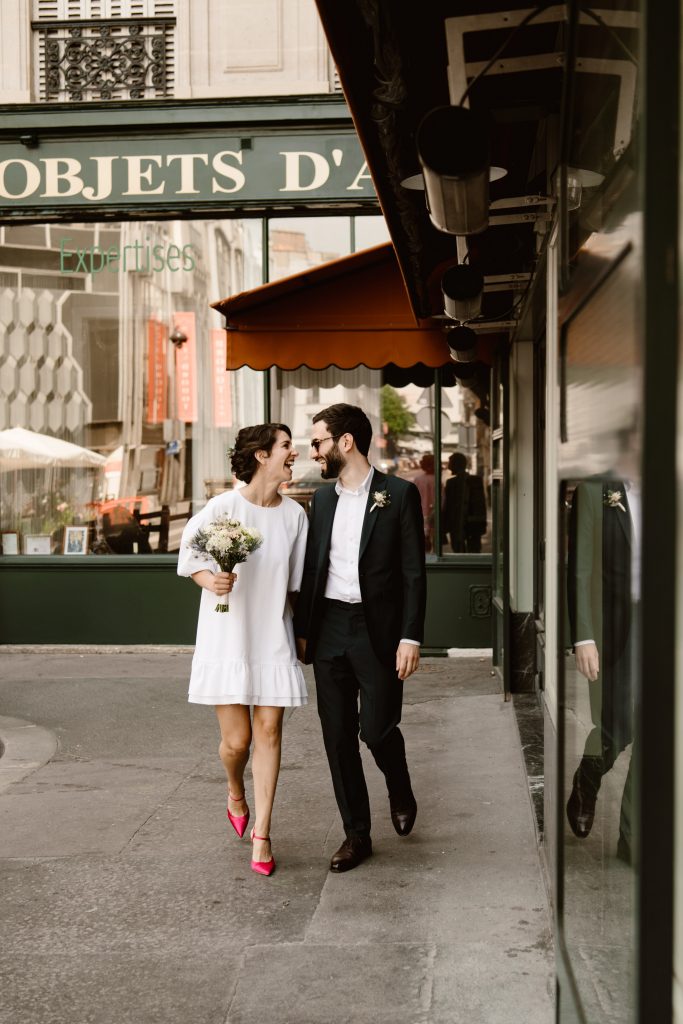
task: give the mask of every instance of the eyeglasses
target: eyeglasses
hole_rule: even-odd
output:
[[[310,443],[311,447],[319,454],[320,445],[325,441],[330,439],[332,440],[336,440],[344,434],[340,434],[338,435],[328,435],[327,437],[312,439]]]

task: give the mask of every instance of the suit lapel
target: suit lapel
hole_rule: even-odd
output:
[[[381,513],[379,508],[375,508],[372,512],[370,510],[374,504],[374,500],[373,496],[374,492],[384,490],[385,480],[385,475],[375,469],[370,482],[370,488],[366,505],[361,534],[358,559],[360,564],[360,562],[368,545],[376,523]]]
[[[619,515],[619,523],[628,543],[630,548],[632,538],[631,533],[631,515],[626,488],[624,487],[622,491],[622,502],[625,506],[626,512]]]
[[[603,501],[607,500],[607,491],[621,491],[621,503],[624,507],[625,511],[623,511],[617,507],[608,510],[616,518],[629,546],[631,545],[631,516],[626,487],[623,481],[616,480],[610,482],[608,486],[605,490]]]
[[[324,517],[321,529],[320,554],[320,565],[327,566],[329,562],[329,556],[331,544],[331,536],[338,499],[338,495],[335,486],[329,488],[330,494],[327,505],[324,510]]]

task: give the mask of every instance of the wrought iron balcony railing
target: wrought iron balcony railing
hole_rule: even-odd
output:
[[[38,42],[39,93],[42,100],[49,101],[74,101],[163,98],[172,95],[175,19],[117,19],[32,22],[34,37]]]

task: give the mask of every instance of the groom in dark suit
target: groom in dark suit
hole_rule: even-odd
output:
[[[410,834],[417,812],[400,728],[403,683],[419,666],[426,602],[424,527],[419,494],[413,483],[374,470],[367,459],[373,427],[361,408],[337,403],[314,416],[311,446],[324,480],[337,478],[336,486],[317,490],[312,502],[304,574],[295,612],[294,628],[301,660],[314,665],[318,710],[335,793],[347,838],[331,859],[331,870],[338,872],[353,869],[372,853],[370,807],[357,736],[365,742],[386,779],[392,821],[399,836]]]
[[[639,525],[639,495],[634,485],[628,487],[623,480],[612,478],[590,478],[579,483],[574,493],[569,521],[568,567],[568,597],[571,638],[578,670],[588,681],[593,727],[587,738],[582,759],[575,773],[566,815],[577,838],[585,839],[592,829],[598,793],[604,776],[613,766],[618,756],[633,739],[633,667],[631,626],[635,596],[632,584],[632,554],[634,526]],[[630,765],[621,805],[618,856],[628,862],[631,857],[631,769]]]

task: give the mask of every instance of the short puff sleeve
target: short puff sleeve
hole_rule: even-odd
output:
[[[178,559],[177,574],[181,576],[188,577],[201,570],[219,571],[217,564],[209,557],[203,557],[194,551],[191,546],[191,542],[196,533],[215,518],[212,504],[210,501],[202,510],[190,519],[183,530]]]

